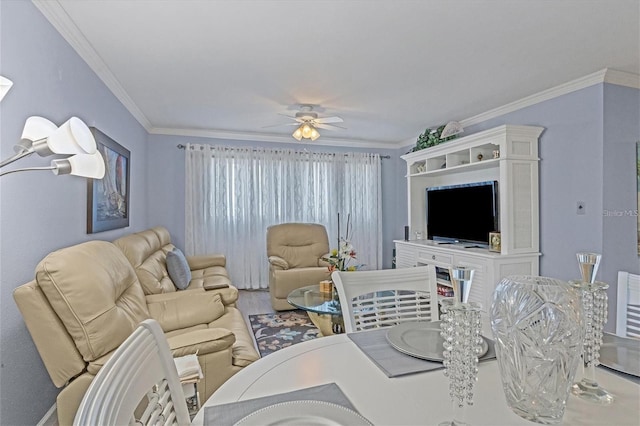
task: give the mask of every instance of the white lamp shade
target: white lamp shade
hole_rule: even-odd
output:
[[[54,154],[91,154],[95,153],[97,148],[95,140],[89,128],[83,121],[76,117],[71,117],[68,121],[63,124],[47,138],[47,146]]]
[[[26,119],[21,138],[22,139],[33,141],[44,139],[56,131],[58,127],[52,122],[45,118],[37,116],[33,116]]]
[[[1,101],[13,85],[13,82],[7,78],[2,76],[0,76],[0,101]]]
[[[98,179],[103,179],[105,172],[105,168],[104,159],[98,150],[92,154],[77,154],[65,159],[54,160],[50,163],[54,167],[53,172],[55,174],[71,174],[77,176]]]

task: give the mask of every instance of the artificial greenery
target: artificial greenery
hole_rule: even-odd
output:
[[[427,128],[424,133],[419,135],[416,142],[416,146],[412,148],[409,152],[413,152],[417,151],[440,144],[449,140],[455,139],[458,135],[453,135],[443,139],[439,138],[446,125],[443,125],[436,128],[435,130]]]

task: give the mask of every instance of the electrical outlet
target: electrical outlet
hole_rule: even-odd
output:
[[[576,214],[581,215],[587,214],[586,213],[586,205],[584,201],[578,201],[576,207]]]

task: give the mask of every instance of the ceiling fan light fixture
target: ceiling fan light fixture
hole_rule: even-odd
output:
[[[314,141],[320,137],[320,134],[313,124],[305,122],[300,125],[293,133],[292,135],[295,139],[299,141],[303,139],[309,139]]]

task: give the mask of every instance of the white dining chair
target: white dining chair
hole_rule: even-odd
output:
[[[126,424],[157,425],[187,425],[191,423],[182,387],[179,380],[175,364],[165,337],[159,324],[154,320],[144,320],[114,353],[97,374],[83,398],[74,421],[74,425],[84,426],[93,425],[122,425]],[[140,413],[137,419],[134,413]]]
[[[618,271],[617,304],[616,334],[623,337],[632,337],[640,339],[640,276],[622,271]]]
[[[354,271],[350,272],[336,271],[332,272],[332,279],[338,293],[346,332],[351,332],[394,325],[408,321],[422,320],[427,321],[439,319],[437,296],[435,266],[420,266],[420,267],[366,271]]]

